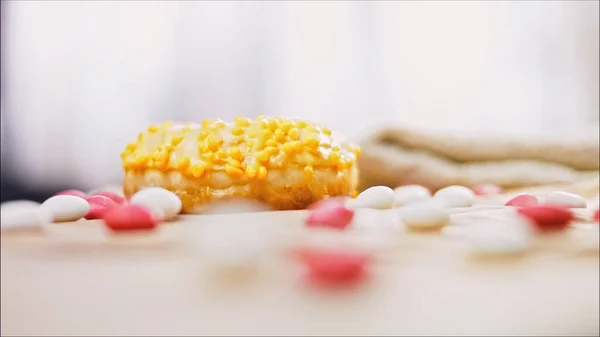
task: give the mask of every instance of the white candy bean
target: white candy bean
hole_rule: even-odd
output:
[[[468,240],[471,250],[475,254],[489,256],[497,256],[516,255],[524,253],[530,248],[532,235],[527,224],[516,221],[514,222],[506,222],[492,221],[487,223],[483,222],[478,225],[469,226],[465,232],[464,238]]]
[[[272,250],[274,241],[270,240],[272,233],[269,227],[265,225],[249,225],[242,223],[221,223],[217,224],[210,224],[201,229],[197,240],[202,244],[196,248],[206,260],[206,264],[222,270],[250,270],[259,266],[265,256]]]
[[[0,206],[0,210],[9,209],[7,208],[27,207],[31,207],[35,208],[40,206],[40,203],[34,201],[26,200],[13,200],[15,201],[10,201],[2,203]]]
[[[2,231],[17,230],[23,230],[40,229],[49,221],[50,215],[39,207],[39,203],[28,201],[16,201],[3,204],[0,213],[0,224]]]
[[[400,206],[415,202],[423,201],[431,198],[431,194],[429,190],[423,186],[417,185],[408,185],[404,186],[400,186],[395,189],[394,188],[395,198],[394,206]]]
[[[51,221],[57,222],[74,221],[81,219],[87,214],[90,209],[89,203],[83,198],[71,195],[57,195],[46,200],[40,207],[43,210],[47,212],[51,215]]]
[[[365,190],[361,193],[354,199],[349,200],[347,206],[354,208],[364,208],[385,209],[389,209],[393,207],[395,198],[394,191],[390,188],[386,186],[375,186]]]
[[[410,228],[426,230],[431,229],[439,229],[445,226],[449,221],[449,215],[447,210],[441,203],[434,201],[426,201],[426,202],[411,204],[399,209],[400,218],[405,225]]]
[[[587,201],[582,197],[578,195],[561,191],[555,191],[550,193],[546,196],[545,203],[547,204],[558,205],[570,208],[587,208]]]
[[[447,207],[471,207],[475,199],[475,195],[473,191],[468,188],[463,186],[453,185],[441,189],[436,192],[433,197],[436,200],[441,202]]]
[[[132,196],[130,202],[132,204],[138,204],[148,208],[155,216],[159,216],[166,220],[172,219],[180,213],[182,206],[182,201],[175,193],[159,187],[149,187],[139,191]]]

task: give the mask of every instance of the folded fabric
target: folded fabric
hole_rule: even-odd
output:
[[[482,183],[493,183],[508,189],[515,189],[548,185],[569,190],[569,186],[576,186],[597,193],[598,188],[600,161],[600,147],[597,132],[588,134],[587,137],[548,137],[482,136],[414,131],[402,128],[387,128],[377,132],[362,143],[362,154],[359,160],[360,178],[361,189],[376,185],[386,185],[392,187],[409,184],[419,184],[434,190],[453,184],[471,186]]]

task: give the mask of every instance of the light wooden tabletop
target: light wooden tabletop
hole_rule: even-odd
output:
[[[194,241],[199,229],[205,226],[236,223],[240,225],[265,224],[284,228],[299,225],[306,213],[300,211],[239,214],[183,216],[177,222],[164,225],[157,234],[139,237],[117,237],[105,234],[99,221],[54,224],[42,235],[3,235],[1,250],[1,327],[3,335],[310,335],[599,335],[599,260],[597,254],[585,255],[572,253],[567,240],[553,238],[551,243],[523,258],[509,261],[483,261],[470,258],[463,249],[460,241],[436,234],[403,234],[394,239],[395,245],[380,255],[367,282],[357,287],[345,289],[317,289],[306,284],[298,267],[293,260],[278,254],[260,275],[245,282],[226,282],[207,275],[203,261],[195,252]]]

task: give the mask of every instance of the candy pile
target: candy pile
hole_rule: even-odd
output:
[[[288,230],[290,241],[275,235],[272,228],[233,223],[204,227],[191,240],[210,266],[222,271],[256,270],[265,259],[281,248],[288,252],[305,268],[306,280],[320,284],[353,284],[369,276],[369,267],[383,252],[388,251],[400,242],[404,233],[440,233],[460,238],[473,255],[489,257],[510,257],[521,256],[535,249],[536,242],[554,235],[563,241],[574,240],[576,246],[586,251],[598,251],[599,225],[576,226],[578,221],[599,223],[598,204],[589,205],[585,199],[577,195],[560,191],[551,192],[542,198],[526,193],[517,195],[496,206],[478,205],[478,196],[501,197],[502,190],[497,186],[484,184],[471,188],[460,186],[448,186],[433,193],[424,187],[417,185],[400,186],[394,189],[384,186],[374,186],[360,193],[356,198],[334,197],[322,200],[310,206],[305,213],[289,213],[303,215],[303,225],[295,231]],[[99,190],[89,194],[74,190],[63,191],[40,204],[28,201],[19,201],[2,204],[2,231],[41,230],[49,222],[68,222],[100,219],[111,232],[154,230],[161,222],[175,219],[181,211],[182,203],[178,196],[164,188],[150,187],[137,192],[128,200],[118,193]],[[257,208],[255,204],[244,205],[242,200],[229,205],[239,211]],[[218,206],[219,212],[228,213],[226,204]],[[280,226],[287,230],[291,226]]]
[[[181,210],[182,204],[180,199],[173,193],[162,188],[146,188],[133,195],[129,201],[119,194],[108,191],[95,191],[90,195],[78,190],[67,190],[58,193],[41,204],[30,201],[18,201],[8,202],[2,205],[2,218],[1,223],[3,231],[42,230],[46,224],[51,223],[78,221],[83,218],[87,220],[102,220],[108,229],[116,232],[154,229],[160,222],[174,219]]]
[[[598,250],[598,225],[576,229],[571,226],[576,218],[574,209],[587,207],[586,200],[580,196],[560,191],[549,193],[542,201],[530,194],[520,194],[507,201],[504,206],[491,207],[496,211],[496,216],[492,216],[489,209],[477,212],[476,196],[498,196],[502,191],[499,187],[491,185],[482,185],[473,189],[462,186],[449,186],[439,190],[432,195],[426,188],[416,185],[400,186],[394,190],[384,186],[371,187],[353,199],[335,198],[327,199],[312,206],[305,222],[307,229],[330,229],[332,234],[336,232],[351,232],[353,228],[365,226],[357,223],[358,213],[367,208],[382,211],[387,210],[396,216],[405,231],[440,231],[446,227],[445,233],[460,234],[470,251],[477,256],[498,257],[511,257],[523,255],[535,246],[536,239],[542,239],[552,234],[562,234],[573,228],[573,236],[564,235],[563,241],[575,238],[577,247],[583,250]],[[329,250],[313,250],[308,255],[301,254],[312,278],[316,275],[329,281],[338,281],[354,278],[346,275],[362,275],[367,271],[366,264],[373,260],[373,256],[367,255],[349,245],[345,246],[346,250],[337,250],[330,246],[336,241],[329,238]],[[470,222],[460,225],[452,221],[460,215],[472,217]],[[588,220],[598,221],[598,209],[591,212]],[[322,261],[318,263],[314,262],[315,256],[321,256]]]

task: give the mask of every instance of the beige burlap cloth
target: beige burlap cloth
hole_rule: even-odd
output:
[[[513,191],[524,189],[560,189],[592,197],[598,194],[599,186],[600,149],[597,131],[575,138],[571,137],[549,136],[526,137],[452,134],[418,131],[401,128],[387,128],[379,131],[362,142],[362,154],[359,160],[360,178],[361,189],[376,185],[386,185],[392,187],[408,184],[420,184],[435,190],[453,184],[471,186],[482,183],[493,183]]]

